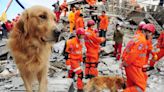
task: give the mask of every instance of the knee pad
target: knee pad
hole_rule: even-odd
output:
[[[78,74],[78,79],[79,77],[82,81],[83,77],[83,72],[82,72]]]

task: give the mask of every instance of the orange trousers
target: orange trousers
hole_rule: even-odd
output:
[[[83,81],[82,83],[83,76],[83,72],[81,68],[80,67],[79,61],[78,60],[74,60],[70,59],[71,70],[69,70],[69,75],[68,73],[69,76],[68,77],[74,76],[74,74],[77,74],[78,75],[77,82],[77,88],[79,89],[83,89]]]
[[[85,76],[86,76],[90,75],[94,77],[98,76],[98,69],[97,68],[98,64],[98,60],[95,61],[94,59],[92,62],[92,58],[87,58],[85,64]],[[93,62],[94,61],[96,62]]]
[[[125,70],[127,78],[127,88],[123,91],[126,92],[144,92],[146,88],[146,83],[145,76],[142,70],[142,68],[137,67],[133,65],[131,65],[127,67],[126,66]]]
[[[161,59],[164,55],[164,48],[160,48],[160,52],[157,53],[158,59],[156,61],[150,60],[150,66],[154,66],[155,64],[156,63],[157,63],[159,59]]]

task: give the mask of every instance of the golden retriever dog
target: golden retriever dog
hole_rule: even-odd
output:
[[[56,20],[55,16],[53,12],[47,8],[42,6],[34,6],[32,7],[27,9],[21,14],[20,18],[17,23],[16,23],[12,32],[9,39],[8,45],[11,51],[12,56],[13,56],[18,69],[19,69],[20,74],[24,82],[25,87],[27,92],[32,92],[32,85],[35,80],[38,80],[39,86],[39,92],[47,92],[47,75],[49,63],[49,57],[51,53],[51,44],[57,41],[59,36],[60,32],[57,28]]]
[[[111,90],[109,91],[111,92],[118,92],[118,89],[122,89],[124,84],[124,81],[122,77],[115,76],[111,77],[105,76],[99,76],[101,77],[97,77],[93,78],[90,80],[88,82],[84,87],[84,92],[101,92],[105,89]]]

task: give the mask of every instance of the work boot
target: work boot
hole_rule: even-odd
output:
[[[84,92],[83,89],[78,89],[77,92]]]

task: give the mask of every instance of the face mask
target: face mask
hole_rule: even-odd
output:
[[[120,32],[121,28],[122,27],[117,27],[117,31],[118,29]]]
[[[79,39],[81,43],[84,43],[84,39]]]

